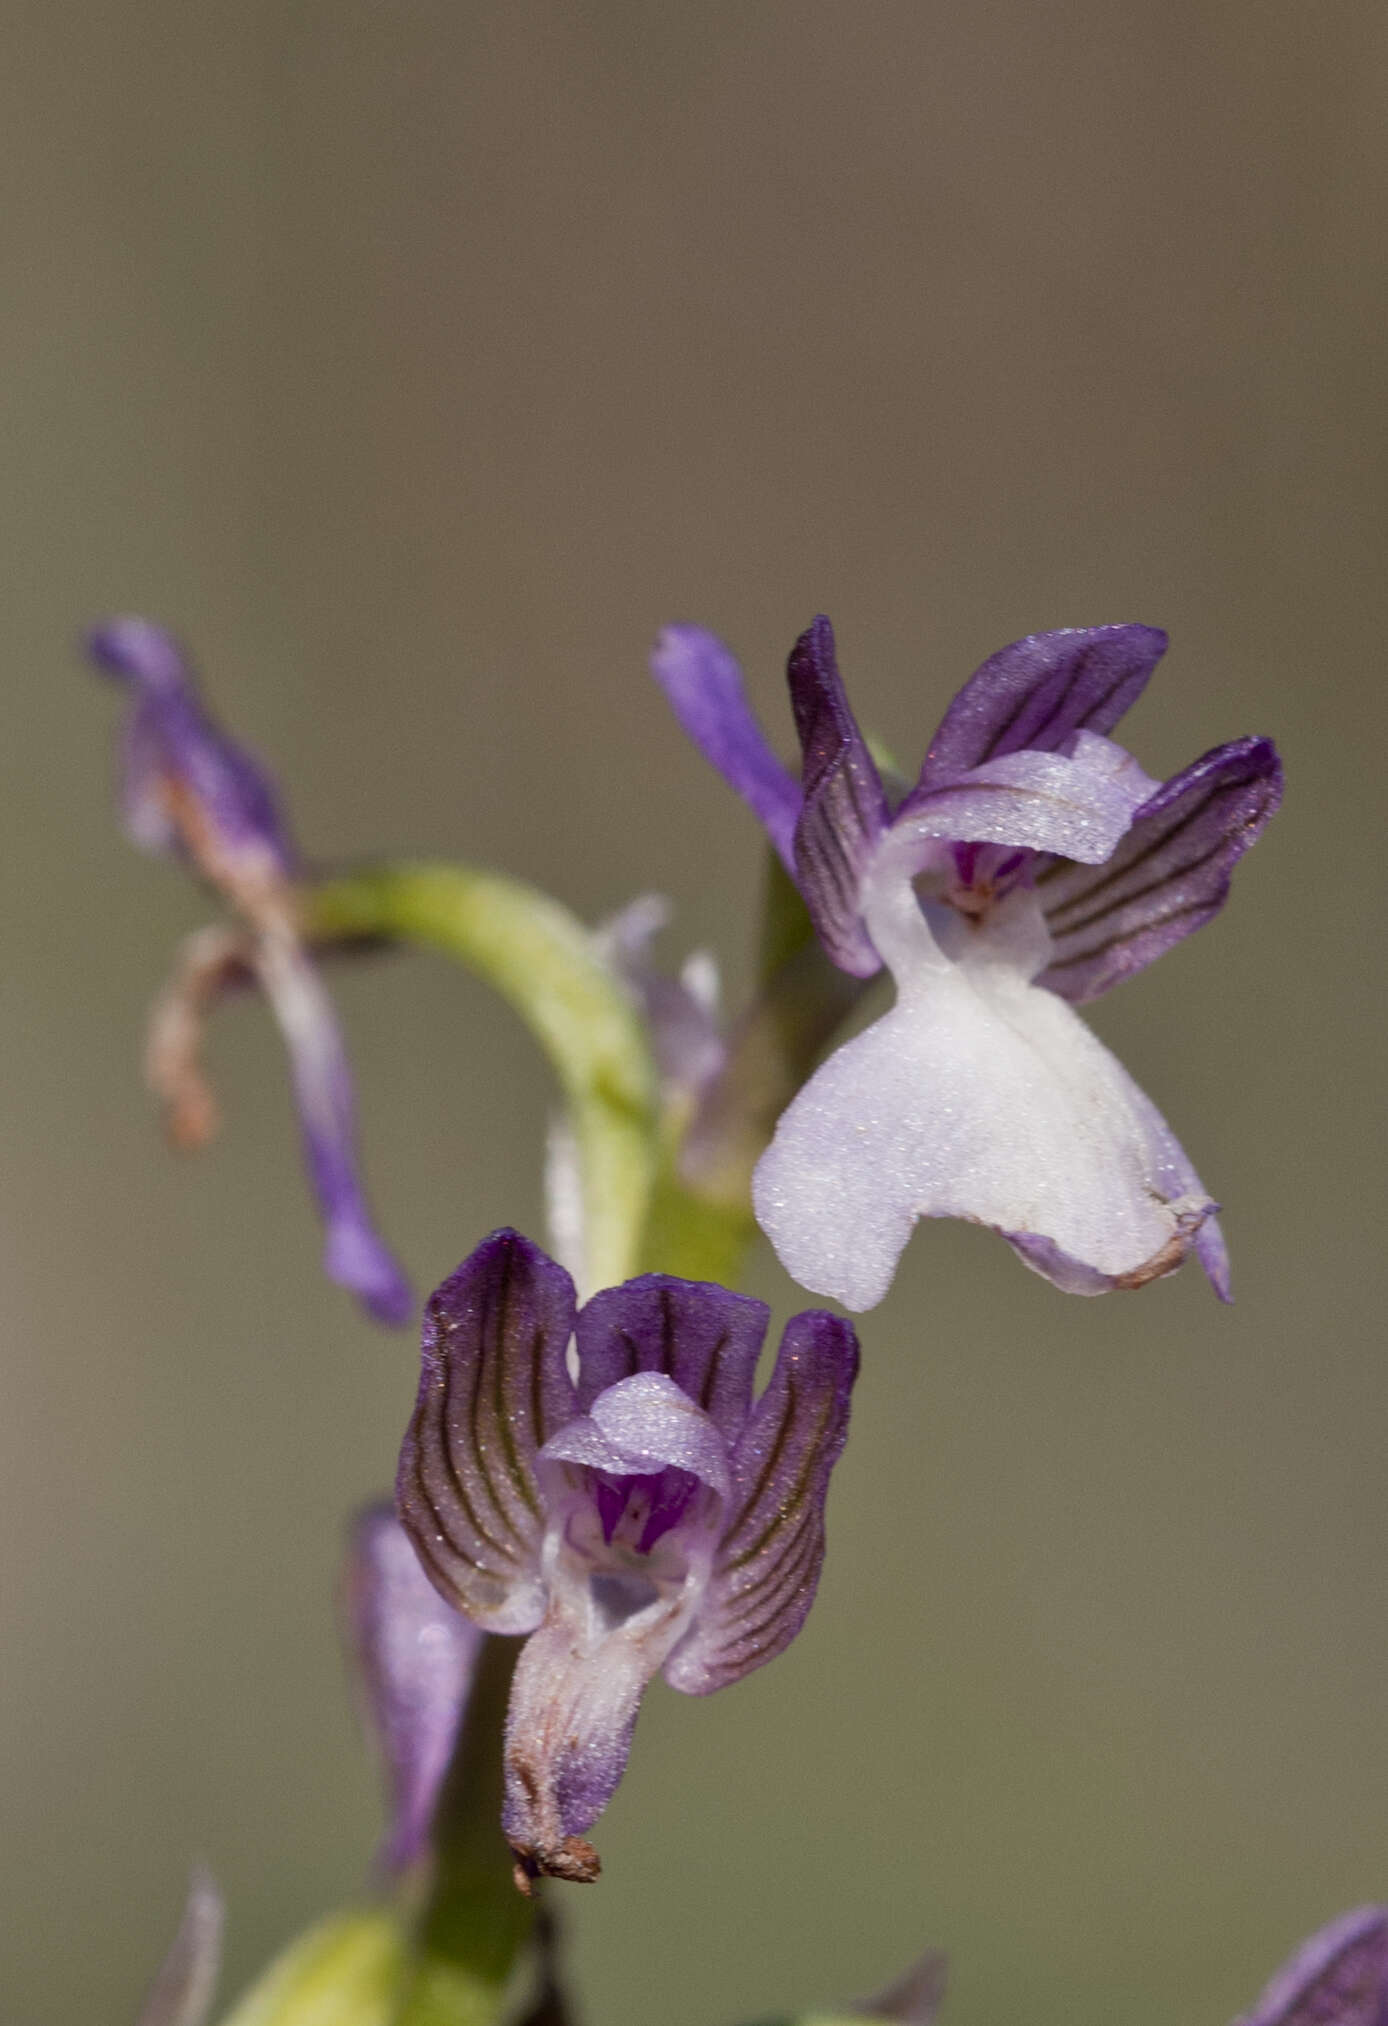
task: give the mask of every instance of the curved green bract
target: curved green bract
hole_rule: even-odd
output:
[[[222,2021],[222,2026],[389,2026],[396,2014],[406,1953],[405,1938],[398,1920],[385,1908],[360,1909],[326,1918],[297,1939],[276,1959]]]
[[[304,891],[301,900],[307,932],[314,941],[387,938],[427,946],[460,960],[504,996],[538,1039],[558,1079],[577,1140],[585,1201],[585,1278],[590,1289],[618,1283],[636,1272],[656,1162],[656,1083],[642,1022],[624,990],[598,955],[589,930],[559,902],[519,881],[463,866],[421,863],[377,865],[354,871]]]

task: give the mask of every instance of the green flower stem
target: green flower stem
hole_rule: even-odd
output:
[[[463,962],[502,994],[525,1021],[549,1058],[562,1090],[578,1146],[585,1205],[586,1280],[594,1288],[617,1284],[635,1272],[656,1165],[656,1080],[642,1023],[623,989],[598,956],[589,930],[561,904],[518,881],[455,864],[389,864],[362,868],[303,891],[300,900],[308,935],[319,942],[384,938],[428,946]]]
[[[391,2026],[494,2026],[519,1952],[532,1931],[536,1908],[513,1884],[512,1859],[498,1826],[503,1796],[503,1730],[518,1641],[492,1637],[483,1646],[464,1721],[442,1793],[434,1825],[435,1865],[430,1894],[419,1924],[415,1954],[406,1972],[403,1993]]]

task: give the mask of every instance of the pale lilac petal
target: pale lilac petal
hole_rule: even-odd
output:
[[[795,831],[793,872],[822,943],[837,966],[853,975],[872,976],[880,967],[880,959],[862,925],[859,897],[863,874],[887,825],[888,809],[881,778],[847,700],[837,666],[832,626],[821,614],[795,644],[788,662],[788,681],[803,758],[803,804]]]
[[[237,867],[289,876],[295,863],[295,851],[272,784],[264,770],[217,726],[199,701],[191,669],[173,636],[145,620],[128,617],[110,620],[92,630],[87,639],[88,652],[99,667],[127,683],[135,700],[123,743],[123,800],[128,833],[144,848],[164,851],[189,848],[184,828],[174,815],[171,799],[184,798],[184,818],[204,826],[213,852]],[[193,852],[205,872],[214,872],[203,852]]]
[[[1265,738],[1245,738],[1211,751],[1161,787],[1136,811],[1131,828],[1105,863],[1095,867],[1063,862],[1042,874],[1038,887],[1056,951],[1040,982],[1077,1004],[1092,999],[1137,972],[1217,914],[1227,898],[1234,864],[1255,841],[1281,800],[1282,772],[1275,746]]]
[[[596,930],[600,951],[636,999],[645,1019],[657,1068],[668,1095],[695,1102],[723,1066],[726,1050],[718,1019],[718,980],[710,958],[691,957],[676,977],[661,970],[654,960],[652,944],[670,919],[670,905],[662,896],[642,895]]]
[[[890,1013],[829,1058],[784,1114],[753,1179],[756,1215],[789,1272],[800,1284],[856,1310],[873,1307],[886,1292],[916,1218],[956,1215],[1006,1234],[1031,1265],[1077,1291],[1135,1285],[1173,1268],[1214,1205],[1194,1189],[1171,1198],[1171,1140],[1141,1091],[1065,1003],[1001,963],[948,966],[912,981]],[[1093,1278],[1080,1287],[1072,1267]]]
[[[351,1532],[346,1569],[345,1596],[349,1633],[365,1693],[366,1705],[386,1769],[391,1820],[377,1861],[385,1873],[402,1872],[426,1852],[438,1797],[470,1693],[474,1668],[485,1634],[440,1595],[423,1570],[411,1540],[389,1506],[380,1505],[360,1514]]]
[[[764,1303],[714,1285],[652,1273],[595,1295],[580,1312],[575,1329],[579,1360],[578,1399],[587,1412],[600,1394],[635,1372],[666,1373],[731,1441],[735,1438],[750,1407],[755,1370],[770,1314]]]
[[[1111,625],[1093,628],[1065,629],[1029,636],[999,651],[980,667],[955,698],[930,744],[920,777],[921,788],[1005,754],[1021,750],[1056,751],[1079,729],[1106,735],[1139,696],[1168,643],[1164,631],[1140,625]]]
[[[773,845],[793,875],[792,837],[801,802],[800,788],[774,752],[746,697],[741,670],[730,649],[713,634],[695,626],[675,625],[663,629],[651,657],[651,670],[664,690],[684,731],[761,820]]]
[[[1159,788],[1122,747],[1085,729],[1074,734],[1066,752],[1015,752],[990,760],[968,773],[938,777],[928,790],[915,790],[894,816],[889,839],[878,858],[905,864],[923,843],[941,841],[988,843],[1065,856],[1092,865],[1110,858],[1139,810]]]
[[[250,958],[284,1035],[308,1171],[325,1226],[324,1270],[328,1277],[356,1294],[373,1318],[388,1325],[405,1325],[414,1313],[414,1296],[408,1280],[376,1229],[360,1178],[353,1087],[345,1050],[332,1003],[304,946],[287,933],[270,933],[259,940]]]
[[[396,1507],[426,1570],[442,1594],[490,1632],[526,1632],[539,1623],[546,1603],[539,1558],[545,1523],[536,1471],[539,1448],[578,1414],[578,1402],[564,1361],[576,1303],[569,1275],[519,1233],[503,1229],[484,1241],[430,1299],[425,1312],[420,1388],[400,1457]]]
[[[844,1318],[811,1310],[792,1318],[784,1334],[773,1373],[732,1452],[732,1503],[710,1582],[691,1632],[665,1663],[665,1679],[683,1692],[704,1694],[737,1680],[783,1650],[797,1634],[814,1598],[824,1555],[824,1509],[830,1475],[846,1438],[850,1397],[858,1368],[857,1336]]]
[[[578,1418],[552,1437],[541,1452],[541,1459],[579,1463],[617,1475],[655,1475],[668,1468],[687,1472],[726,1498],[732,1494],[727,1443],[713,1420],[667,1373],[646,1369],[618,1382],[597,1395],[589,1415]]]
[[[1368,1905],[1334,1920],[1308,1940],[1275,1975],[1252,2010],[1236,2026],[1383,2026],[1388,2016],[1388,1908]]]
[[[220,1966],[224,1913],[223,1899],[209,1872],[199,1864],[191,1874],[183,1916],[173,1942],[141,2009],[137,2026],[203,2026],[210,2013]]]

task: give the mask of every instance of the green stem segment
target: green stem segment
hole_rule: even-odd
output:
[[[585,1280],[593,1289],[618,1283],[635,1272],[656,1166],[657,1104],[655,1073],[640,1019],[627,994],[600,958],[589,930],[561,904],[521,882],[459,865],[392,864],[363,868],[306,890],[300,897],[307,933],[316,941],[387,939],[425,945],[461,961],[501,993],[531,1029],[556,1072],[577,1141],[585,1207]]]
[[[534,1926],[534,1903],[520,1895],[512,1880],[512,1859],[498,1827],[503,1795],[502,1740],[511,1679],[518,1648],[515,1640],[491,1638],[483,1646],[465,1718],[440,1799],[433,1830],[435,1862],[430,1894],[419,1924],[416,1952],[405,1974],[403,1994],[391,2026],[495,2026],[517,1956]]]

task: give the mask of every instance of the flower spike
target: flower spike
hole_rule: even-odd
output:
[[[642,1693],[657,1671],[683,1692],[703,1694],[737,1680],[785,1648],[812,1603],[824,1554],[823,1510],[831,1470],[842,1448],[857,1360],[856,1336],[842,1318],[810,1311],[788,1324],[767,1391],[754,1402],[751,1384],[768,1317],[764,1305],[715,1286],[652,1274],[600,1293],[578,1311],[570,1277],[526,1238],[502,1230],[481,1244],[427,1304],[420,1392],[401,1455],[397,1508],[425,1569],[442,1594],[489,1631],[529,1634],[515,1669],[506,1737],[504,1826],[523,1890],[540,1874],[588,1882],[601,1868],[587,1835],[624,1773]],[[573,1334],[578,1378],[566,1361]]]
[[[1033,635],[992,656],[958,694],[931,742],[916,786],[892,809],[840,682],[829,621],[819,618],[794,646],[787,671],[804,763],[792,869],[825,950],[840,969],[863,978],[886,966],[896,983],[896,1006],[831,1056],[789,1104],[754,1175],[755,1212],[787,1268],[804,1286],[861,1310],[882,1299],[917,1218],[952,1215],[993,1227],[1029,1266],[1068,1292],[1138,1287],[1175,1269],[1194,1250],[1220,1297],[1229,1298],[1228,1264],[1211,1197],[1157,1110],[1071,1010],[1142,968],[1220,911],[1234,866],[1279,804],[1282,768],[1270,740],[1244,739],[1218,749],[1161,785],[1107,736],[1144,687],[1167,642],[1159,629],[1123,625]],[[740,692],[721,661],[721,687],[706,686],[698,742],[712,756],[719,747],[717,698]]]
[[[182,1147],[202,1144],[216,1128],[216,1109],[198,1060],[205,1018],[222,993],[239,983],[256,982],[266,995],[285,1037],[307,1168],[325,1227],[324,1272],[354,1292],[374,1319],[396,1326],[409,1320],[414,1300],[402,1271],[377,1231],[360,1181],[352,1082],[337,1018],[301,935],[293,886],[298,859],[273,786],[259,765],[217,726],[199,700],[191,671],[173,636],[141,618],[119,618],[93,629],[87,640],[92,660],[129,689],[132,707],[124,732],[122,802],[128,834],[144,849],[179,856],[234,907],[241,926],[204,930],[190,939],[153,1013],[148,1056],[149,1080],[168,1105],[171,1138]]]

